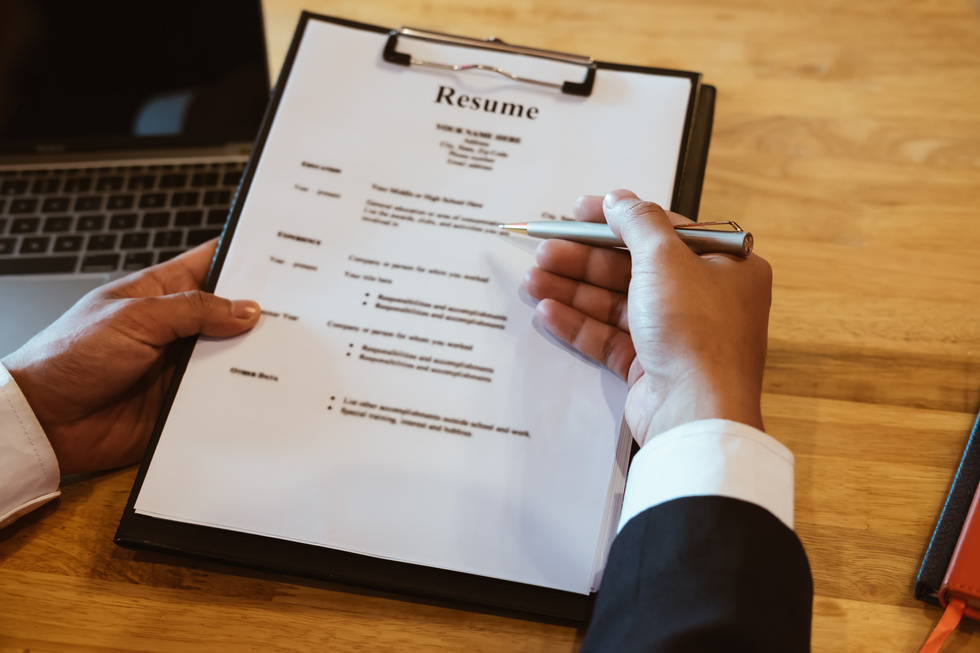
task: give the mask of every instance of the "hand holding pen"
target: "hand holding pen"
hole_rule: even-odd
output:
[[[754,242],[752,233],[744,232],[738,224],[732,221],[697,223],[688,221],[673,225],[676,234],[695,254],[722,253],[743,257],[752,253]],[[625,247],[624,243],[607,224],[601,223],[563,221],[541,221],[537,222],[499,224],[498,228],[542,239],[561,239],[601,247]],[[719,227],[729,227],[728,231],[720,230]],[[678,214],[670,214],[679,218]]]
[[[559,339],[611,369],[629,383],[625,417],[640,446],[658,434],[681,423],[708,418],[723,418],[762,428],[760,405],[771,291],[771,268],[760,256],[698,256],[678,237],[673,227],[692,224],[686,219],[621,189],[604,197],[586,196],[577,201],[573,214],[579,223],[607,223],[630,251],[553,239],[542,241],[536,252],[537,265],[526,273],[523,285],[528,294],[537,299],[536,318]]]

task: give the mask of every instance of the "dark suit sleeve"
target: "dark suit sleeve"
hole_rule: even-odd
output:
[[[734,653],[792,653],[809,651],[812,604],[812,582],[805,552],[797,536],[770,512],[754,504],[726,497],[708,496],[674,499],[649,509],[629,521],[613,543],[591,623],[581,652]]]

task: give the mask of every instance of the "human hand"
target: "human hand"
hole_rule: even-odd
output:
[[[772,276],[769,264],[754,253],[745,259],[723,254],[695,255],[675,234],[672,225],[692,222],[621,189],[602,197],[581,197],[573,208],[576,221],[607,222],[628,246],[628,251],[593,247],[562,240],[546,240],[537,247],[537,266],[526,273],[523,286],[530,295],[540,300],[535,315],[547,329],[585,355],[599,361],[626,380],[629,386],[624,417],[640,445],[659,433],[683,423],[705,418],[723,418],[762,428],[760,401],[766,350]]]
[[[173,371],[173,362],[168,360],[168,346],[178,339],[198,334],[222,337],[238,335],[254,326],[261,314],[256,302],[231,301],[200,291],[216,247],[216,239],[160,265],[151,267],[92,291],[44,331],[3,360],[36,415],[55,452],[62,474],[113,468],[138,461],[142,455],[156,420]]]

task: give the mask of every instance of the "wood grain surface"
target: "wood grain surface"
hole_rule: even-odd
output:
[[[701,220],[735,219],[756,234],[757,251],[773,264],[775,281],[764,411],[768,431],[796,452],[796,528],[808,552],[815,581],[813,648],[814,652],[917,651],[940,614],[912,599],[912,581],[980,402],[980,39],[980,3],[966,0],[662,0],[415,0],[269,1],[265,4],[270,65],[278,72],[301,8],[387,26],[413,26],[588,54],[602,60],[700,71],[718,91],[714,130],[701,207]],[[576,651],[584,633],[574,628],[458,609],[343,587],[117,548],[111,541],[136,471],[129,469],[68,481],[62,498],[0,533],[0,651]],[[947,652],[980,651],[980,627],[969,624],[951,638]]]

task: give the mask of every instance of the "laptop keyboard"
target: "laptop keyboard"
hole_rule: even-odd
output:
[[[134,271],[169,259],[220,234],[244,168],[243,161],[173,165],[148,165],[9,171],[0,171],[0,275]]]

